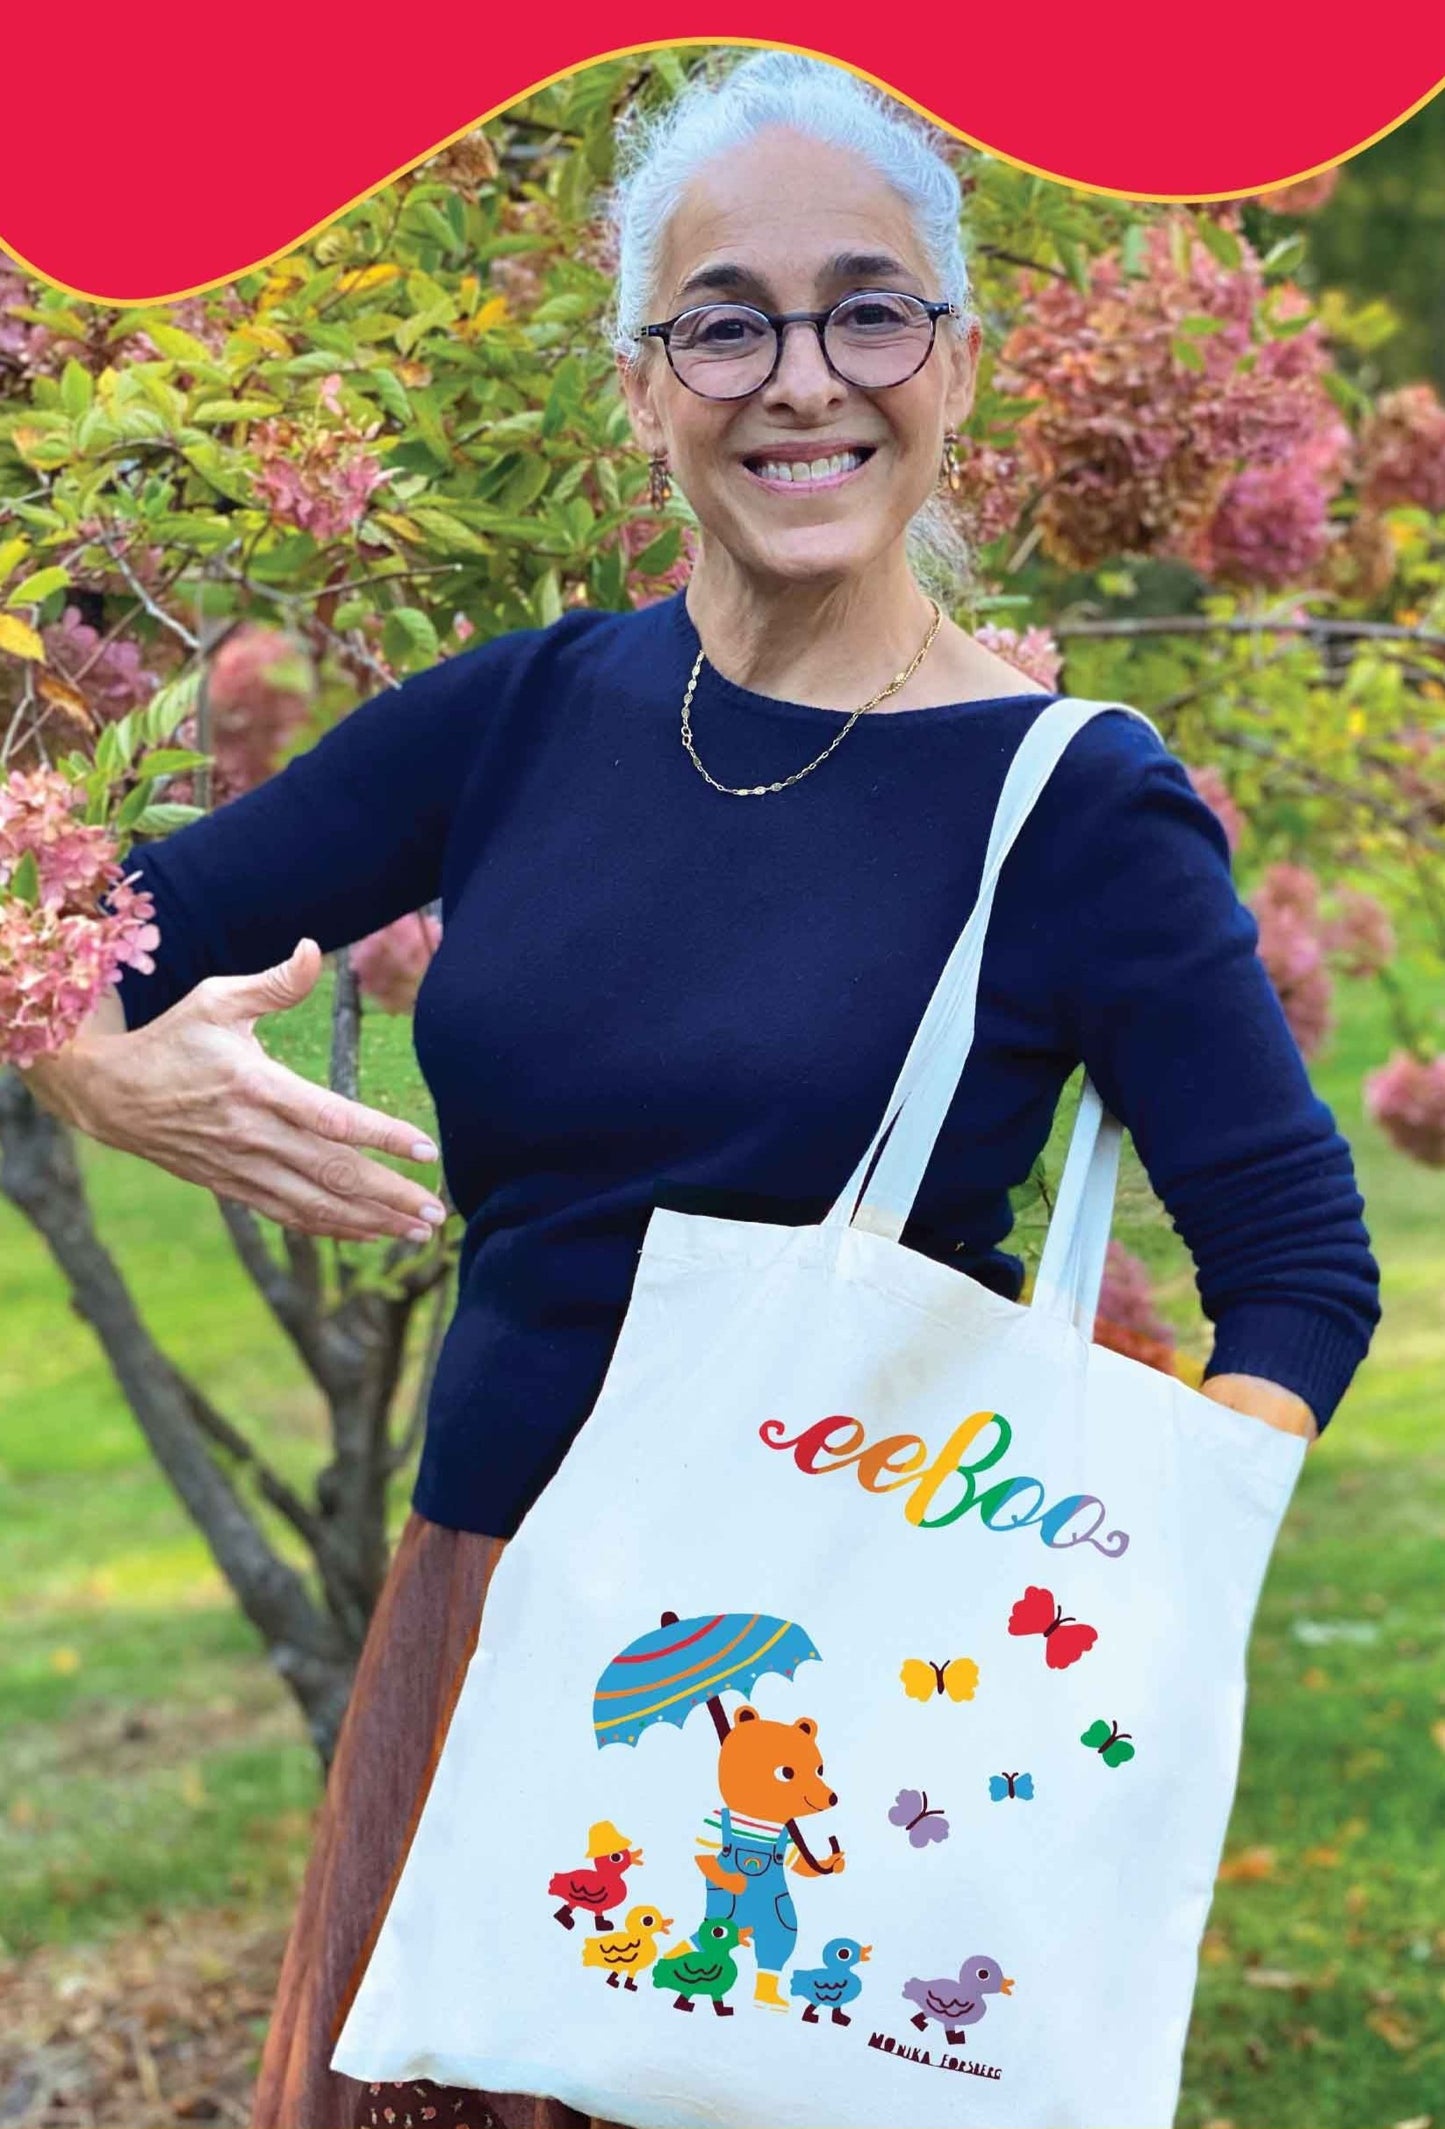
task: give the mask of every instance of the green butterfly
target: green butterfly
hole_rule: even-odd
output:
[[[1112,1767],[1120,1766],[1135,1756],[1135,1746],[1129,1740],[1130,1733],[1120,1731],[1117,1724],[1101,1719],[1091,1724],[1081,1737],[1081,1743],[1097,1750],[1106,1764]]]

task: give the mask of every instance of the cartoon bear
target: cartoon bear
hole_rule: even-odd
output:
[[[705,1822],[695,1859],[708,1883],[706,1917],[730,1919],[751,1930],[757,1965],[755,2002],[785,2013],[789,2007],[778,1986],[778,1976],[796,1948],[797,1920],[785,1870],[810,1877],[835,1876],[844,1869],[845,1857],[835,1840],[824,1857],[814,1857],[797,1822],[833,1807],[839,1799],[825,1780],[815,1721],[805,1717],[790,1724],[763,1718],[752,1706],[743,1706],[729,1727],[714,1714],[720,1732],[718,1812]]]

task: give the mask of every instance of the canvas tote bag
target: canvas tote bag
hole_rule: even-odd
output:
[[[1064,747],[1105,703],[1068,700],[1044,708],[1016,752],[1000,798],[976,906],[943,971],[873,1140],[824,1221],[800,1228],[653,1209],[615,1353],[591,1415],[501,1559],[430,1793],[332,2062],[344,2074],[553,2095],[584,2114],[656,2129],[935,2129],[954,2122],[1022,2129],[1164,2129],[1172,2120],[1201,1937],[1238,1769],[1250,1619],[1306,1445],[1090,1340],[1114,1196],[1120,1129],[1086,1078],[1030,1306],[1015,1303],[899,1241],[972,1042],[981,955],[1000,866]]]

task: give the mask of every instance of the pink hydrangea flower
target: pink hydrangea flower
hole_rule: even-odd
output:
[[[1155,1309],[1148,1272],[1141,1260],[1112,1238],[1108,1245],[1104,1275],[1093,1332],[1093,1341],[1168,1374],[1176,1371],[1177,1356],[1175,1333]]]
[[[1409,385],[1384,395],[1362,429],[1359,445],[1359,464],[1362,498],[1369,509],[1377,510],[1399,505],[1415,506],[1433,512],[1445,511],[1445,408],[1429,383]]]
[[[379,421],[361,430],[351,423],[338,421],[321,430],[309,431],[287,417],[273,417],[255,422],[250,439],[261,461],[254,476],[255,489],[276,523],[309,532],[322,546],[353,532],[365,516],[369,498],[379,486],[394,477],[394,469],[384,469],[366,446],[380,431]]]
[[[281,755],[306,722],[315,697],[315,671],[305,646],[282,630],[257,622],[245,622],[221,644],[210,664],[208,678],[214,760],[213,798],[218,803],[252,788],[274,772]]]
[[[160,685],[160,675],[144,666],[142,647],[132,639],[117,637],[96,653],[102,639],[99,632],[84,622],[77,607],[67,604],[61,619],[41,631],[50,668],[79,689],[91,711],[103,721],[114,721],[150,699]]]
[[[1303,1056],[1309,1059],[1319,1053],[1331,1031],[1333,990],[1318,911],[1319,882],[1303,867],[1281,863],[1268,867],[1259,886],[1249,900],[1259,927],[1258,953],[1279,998],[1286,1019]]]
[[[80,795],[58,771],[12,773],[0,787],[0,1062],[24,1067],[68,1042],[124,966],[148,973],[159,938],[151,896],[134,888],[118,862],[115,842],[103,827],[85,825],[77,816]],[[11,890],[17,870],[28,856],[35,860],[39,892],[32,903]]]
[[[1336,165],[1307,177],[1296,180],[1255,195],[1256,203],[1274,213],[1302,216],[1315,212],[1333,196],[1341,175],[1340,166]]]
[[[1323,928],[1326,949],[1345,975],[1357,978],[1372,976],[1390,964],[1396,952],[1396,936],[1390,916],[1378,899],[1362,890],[1344,888],[1335,895],[1335,915]]]
[[[1020,633],[1009,627],[985,623],[973,632],[976,641],[1046,688],[1055,691],[1062,668],[1063,654],[1049,631],[1035,625]]]
[[[1245,468],[1232,479],[1190,555],[1205,574],[1223,583],[1278,588],[1310,582],[1329,551],[1332,536],[1328,509],[1339,484],[1321,475],[1309,454],[1300,454],[1277,464]]]
[[[1366,1075],[1364,1086],[1365,1109],[1401,1152],[1431,1168],[1445,1167],[1445,1055],[1422,1060],[1403,1052],[1395,1052],[1387,1064]]]
[[[1241,262],[1229,267],[1211,255],[1185,218],[1170,217],[1146,230],[1141,272],[1129,273],[1117,251],[1093,260],[1086,290],[1061,277],[1031,291],[1027,319],[1008,336],[994,379],[999,390],[1033,403],[1018,429],[1020,450],[1041,491],[1037,520],[1047,552],[1067,567],[1084,570],[1124,554],[1189,554],[1237,472],[1286,460],[1340,423],[1322,382],[1330,357],[1316,320],[1284,339],[1257,338],[1257,317],[1268,291],[1259,259],[1235,227]],[[1271,298],[1280,316],[1307,306],[1303,295],[1279,289]],[[1326,481],[1323,458],[1316,460],[1316,479]],[[1210,332],[1193,329],[1200,318],[1211,322]]]
[[[1104,1274],[1099,1295],[1098,1316],[1120,1327],[1138,1332],[1148,1337],[1172,1340],[1174,1335],[1170,1325],[1157,1313],[1149,1273],[1142,1260],[1115,1239],[1110,1239],[1107,1248]]]
[[[1186,766],[1187,775],[1197,794],[1212,810],[1220,822],[1231,852],[1236,850],[1243,834],[1244,817],[1232,797],[1222,771],[1215,765]]]
[[[1432,729],[1416,725],[1407,725],[1394,734],[1395,741],[1409,757],[1394,770],[1398,792],[1418,813],[1423,823],[1432,827],[1445,826],[1445,728]]]
[[[424,976],[441,938],[441,924],[430,913],[418,912],[403,917],[362,939],[350,948],[350,960],[363,996],[387,1013],[411,1012]]]
[[[1029,475],[1020,451],[961,437],[957,445],[958,487],[948,491],[970,538],[978,547],[988,545],[1012,532],[1017,526],[1027,498]]]

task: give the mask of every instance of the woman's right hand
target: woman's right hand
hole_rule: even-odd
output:
[[[413,1160],[436,1160],[436,1149],[417,1128],[316,1085],[268,1057],[253,1033],[257,1018],[295,1006],[311,992],[322,970],[320,948],[303,939],[287,961],[255,975],[208,978],[150,1024],[129,1033],[113,992],[74,1042],[23,1074],[44,1105],[97,1140],[139,1156],[300,1232],[356,1240],[391,1237],[425,1240],[446,1215],[433,1192],[364,1155],[362,1147]]]

